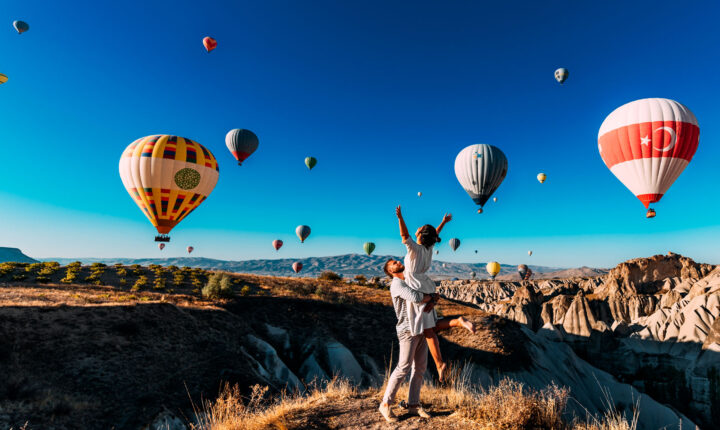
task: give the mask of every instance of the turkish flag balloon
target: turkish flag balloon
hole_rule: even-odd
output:
[[[603,122],[598,133],[598,148],[601,156],[606,165],[611,171],[647,208],[650,203],[658,202],[690,162],[698,147],[699,135],[699,127],[696,117],[687,107],[673,100],[658,98],[649,98],[630,102],[614,110]]]

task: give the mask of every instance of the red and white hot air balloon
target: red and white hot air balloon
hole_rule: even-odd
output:
[[[699,140],[699,127],[696,117],[687,107],[675,101],[661,98],[649,98],[630,102],[614,110],[603,122],[598,133],[598,149],[603,160],[612,173],[648,208],[651,203],[658,202],[691,160],[697,149]]]
[[[159,243],[158,246],[159,250],[161,250],[162,251],[165,247],[165,243]]]
[[[292,269],[297,273],[298,273],[302,270],[303,266],[304,265],[300,262],[294,262],[292,265]]]
[[[272,245],[277,252],[283,245],[283,241],[278,239],[272,242]]]
[[[188,254],[193,253],[191,252],[195,249],[194,248],[193,246],[188,246],[187,249]]]

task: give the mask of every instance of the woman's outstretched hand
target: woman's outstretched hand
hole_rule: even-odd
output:
[[[396,208],[396,211],[395,211],[398,218],[402,219],[401,207],[399,204]]]
[[[452,214],[448,213],[446,213],[443,218],[442,221],[444,223],[446,223],[452,220]]]

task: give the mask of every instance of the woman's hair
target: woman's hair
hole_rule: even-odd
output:
[[[434,226],[427,224],[419,229],[417,236],[419,243],[429,249],[435,244],[441,241]]]

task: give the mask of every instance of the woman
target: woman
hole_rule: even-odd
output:
[[[411,334],[415,336],[423,333],[426,338],[430,352],[435,362],[440,381],[444,381],[447,373],[447,366],[442,357],[436,331],[447,329],[451,327],[463,327],[475,334],[474,324],[461,317],[454,319],[445,318],[438,321],[434,305],[440,297],[436,293],[436,283],[425,273],[430,269],[432,262],[433,248],[436,243],[440,242],[439,233],[447,222],[452,220],[452,214],[445,214],[440,225],[436,228],[428,224],[418,228],[415,234],[416,240],[411,239],[401,211],[401,207],[397,206],[396,212],[399,222],[400,234],[407,249],[407,253],[404,260],[405,270],[405,282],[409,287],[422,293],[435,295],[434,300],[429,303],[410,303],[407,308]]]

